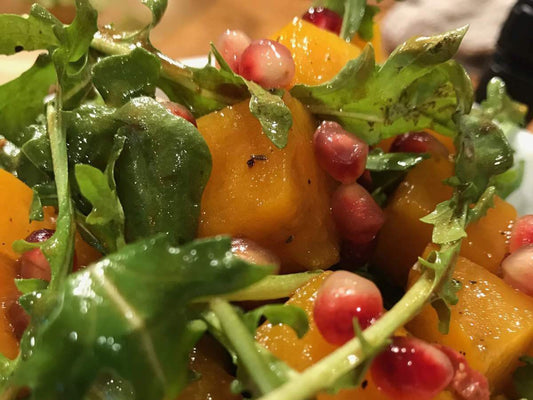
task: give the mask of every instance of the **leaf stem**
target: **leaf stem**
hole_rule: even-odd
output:
[[[231,104],[235,103],[235,98],[225,96],[211,90],[206,89],[194,81],[194,75],[192,71],[179,62],[168,57],[150,45],[144,45],[141,43],[131,44],[118,42],[108,35],[97,32],[94,37],[90,47],[107,55],[122,55],[129,54],[135,47],[141,47],[155,55],[161,63],[161,77],[168,80],[193,92],[200,96],[209,99],[214,100],[223,104]]]
[[[295,291],[306,283],[311,279],[324,272],[320,270],[314,271],[282,275],[271,275],[266,277],[260,281],[248,287],[238,291],[224,295],[218,296],[228,301],[259,301],[280,299],[290,297]],[[210,301],[206,297],[195,300],[195,302],[203,302]]]
[[[361,340],[356,337],[301,373],[297,378],[293,379],[258,400],[304,400],[311,397],[320,391],[328,388],[344,375],[362,363],[366,357],[362,351]],[[373,325],[363,332],[363,338],[370,346],[380,347],[385,345],[388,338],[394,334],[396,330],[417,315],[430,299],[434,290],[442,281],[436,278],[434,271],[426,269],[420,277],[399,302]],[[443,252],[451,248],[457,253],[460,246],[460,241],[442,247]],[[456,257],[452,257],[452,262],[447,266],[452,269]]]
[[[210,308],[218,319],[223,330],[224,330],[229,341],[246,371],[252,379],[257,385],[262,394],[270,392],[280,385],[276,376],[270,369],[268,365],[257,350],[256,342],[231,305],[225,300],[220,298],[216,298],[210,301]]]
[[[47,119],[48,129],[58,201],[58,216],[56,224],[56,231],[52,238],[43,245],[43,250],[49,259],[52,272],[52,279],[49,286],[50,290],[55,290],[64,279],[70,271],[74,249],[74,235],[75,231],[74,212],[70,195],[68,168],[68,159],[66,143],[66,133],[62,125],[61,98],[61,91],[59,90],[56,99],[59,112],[54,105],[50,104],[47,109]]]

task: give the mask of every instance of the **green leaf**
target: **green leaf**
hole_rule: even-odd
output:
[[[460,143],[456,146],[457,150],[456,161],[456,176],[462,184],[469,185],[473,191],[472,202],[475,202],[482,194],[492,178],[492,176],[502,174],[513,166],[513,152],[506,138],[500,128],[491,121],[487,119],[478,117],[471,115],[465,115],[460,118],[458,122],[461,133]]]
[[[253,334],[255,334],[256,329],[263,315],[272,325],[284,324],[290,326],[295,332],[300,339],[306,334],[309,329],[309,325],[307,315],[304,310],[299,307],[287,304],[269,304],[257,308],[247,313],[243,317],[244,321],[247,325]]]
[[[380,9],[376,6],[366,5],[365,12],[362,20],[359,27],[358,32],[359,36],[365,41],[369,41],[373,39],[374,33],[374,19],[375,15],[379,13]]]
[[[47,400],[56,399],[81,400],[101,373],[112,372],[129,383],[139,399],[174,398],[187,382],[188,372],[189,352],[205,328],[188,304],[196,298],[228,293],[245,287],[263,278],[269,269],[262,266],[251,265],[230,254],[230,238],[216,238],[196,241],[180,248],[170,247],[167,238],[158,237],[127,246],[83,271],[69,276],[54,295],[52,312],[39,314],[51,306],[38,301],[33,308],[33,314],[47,316],[40,326],[30,328],[30,333],[23,338],[21,359],[9,382],[12,386],[23,385],[31,388],[31,399]]]
[[[288,141],[288,132],[292,125],[293,121],[290,111],[281,98],[281,97],[268,91],[257,84],[234,74],[236,78],[241,80],[246,86],[250,92],[251,96],[249,107],[252,114],[258,119],[261,124],[263,131],[276,147],[280,148],[284,148]],[[233,74],[232,70],[212,43],[211,48],[212,52],[220,66],[221,70],[229,74]]]
[[[23,51],[44,50],[58,46],[58,41],[51,26],[47,23],[31,15],[27,16],[22,16],[6,14],[0,15],[0,54],[9,55]]]
[[[39,195],[37,191],[33,190],[32,202],[31,202],[29,215],[30,221],[35,221],[33,220],[42,221],[44,218],[44,214],[43,212],[41,200]]]
[[[516,391],[520,397],[525,399],[529,399],[533,398],[533,357],[524,356],[519,359],[526,364],[517,368],[513,374],[513,379],[514,387]]]
[[[124,245],[124,214],[119,200],[115,190],[110,184],[106,175],[98,169],[89,165],[83,164],[79,164],[75,166],[75,172],[77,183],[82,195],[92,203],[92,210],[85,220],[88,225],[94,227],[96,232],[100,233],[99,237],[106,246],[106,253],[115,251]]]
[[[419,220],[423,222],[434,225],[432,236],[433,243],[440,244],[448,243],[459,240],[467,236],[465,229],[466,217],[465,212],[457,213],[456,208],[458,201],[457,197],[455,197],[450,200],[445,201],[438,204],[433,212]]]
[[[425,159],[429,158],[429,155],[425,153],[404,153],[400,152],[396,153],[385,153],[380,150],[374,150],[367,156],[366,169],[373,171],[379,172],[390,171],[405,171],[417,165]]]
[[[324,7],[334,11],[338,14],[342,16],[344,15],[345,5],[345,4],[347,0],[316,0],[312,3],[314,7]]]
[[[27,294],[32,292],[39,291],[44,289],[48,286],[48,282],[40,279],[15,279],[15,283],[18,290],[23,294]]]
[[[137,47],[130,54],[105,57],[93,66],[93,83],[107,104],[115,107],[119,107],[134,97],[145,96],[154,97],[156,86],[160,73],[160,63],[156,56],[141,48]]]
[[[525,125],[525,116],[527,112],[527,106],[518,102],[512,100],[507,93],[505,84],[499,77],[493,77],[487,85],[487,95],[486,100],[482,101],[480,109],[476,111],[489,118],[497,121],[507,137],[508,137]]]
[[[344,8],[343,19],[340,35],[339,36],[349,42],[359,29],[365,14],[366,10],[366,0],[346,0]]]
[[[9,172],[15,174],[19,164],[20,154],[20,149],[14,145],[6,139],[0,136],[0,168]]]
[[[129,242],[158,233],[168,233],[173,244],[180,244],[193,239],[196,235],[199,218],[201,197],[211,171],[211,157],[207,146],[203,138],[194,126],[182,118],[174,116],[156,101],[150,98],[143,97],[132,100],[117,111],[114,118],[124,125],[116,131],[126,139],[122,153],[118,159],[115,167],[117,191],[124,210],[126,240]]]
[[[339,74],[330,81],[317,86],[297,85],[291,90],[291,94],[305,104],[311,112],[323,119],[333,119],[338,121],[349,131],[371,144],[375,143],[382,139],[412,130],[431,128],[441,133],[452,136],[456,134],[456,128],[452,118],[456,112],[468,112],[472,102],[472,87],[464,69],[458,64],[450,59],[456,51],[461,40],[465,33],[465,28],[430,37],[411,39],[398,47],[383,66],[376,68],[372,48],[369,44],[357,59],[349,61]]]
[[[518,162],[511,168],[505,172],[496,176],[492,178],[491,185],[495,185],[496,193],[500,198],[505,199],[516,190],[520,187],[523,179],[525,168],[525,160],[518,160]]]
[[[56,75],[53,67],[48,56],[43,55],[38,57],[33,66],[19,77],[11,81],[0,86],[0,134],[15,145],[20,147],[31,137],[24,128],[36,121],[38,116],[44,112],[44,98],[48,93],[51,85],[55,83]]]

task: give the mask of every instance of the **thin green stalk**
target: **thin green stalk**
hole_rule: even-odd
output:
[[[49,286],[50,290],[55,290],[69,273],[74,251],[74,235],[75,231],[74,212],[70,194],[68,170],[68,159],[66,143],[66,133],[62,123],[61,100],[61,92],[60,88],[56,97],[58,112],[53,105],[49,105],[47,109],[47,116],[48,132],[49,136],[58,201],[58,216],[56,224],[56,232],[53,236],[42,248],[49,259],[52,272],[52,279]]]
[[[205,98],[211,99],[224,104],[232,104],[235,100],[227,97],[214,91],[206,89],[195,83],[192,72],[182,64],[168,57],[151,46],[150,45],[119,43],[109,36],[101,34],[99,31],[94,37],[91,46],[94,49],[108,55],[122,55],[129,54],[135,47],[140,46],[157,56],[161,63],[161,77],[181,86]]]
[[[224,300],[219,298],[215,298],[210,303],[210,307],[213,312],[220,322],[221,327],[226,334],[229,341],[246,371],[252,379],[257,385],[261,393],[268,393],[275,389],[279,384],[279,382],[263,358],[257,350],[256,342],[233,308],[231,304]]]
[[[296,378],[263,396],[258,400],[304,400],[331,386],[343,376],[358,366],[365,360],[360,339],[356,337],[344,345],[304,371]],[[380,347],[385,345],[387,340],[400,328],[420,312],[430,299],[434,291],[440,283],[431,270],[426,270],[398,303],[373,325],[363,332],[364,339],[371,347]],[[443,250],[454,248],[455,252],[459,251],[460,241],[443,247]],[[453,260],[447,268],[453,268]]]
[[[300,287],[307,283],[307,282],[323,272],[318,270],[307,272],[283,275],[274,275],[268,276],[260,281],[244,289],[226,295],[218,296],[228,301],[257,301],[281,299],[289,297]],[[209,300],[200,298],[194,302],[204,302]]]

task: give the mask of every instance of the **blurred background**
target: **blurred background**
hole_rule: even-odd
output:
[[[384,49],[389,52],[405,40],[415,35],[433,34],[469,24],[470,27],[457,56],[466,67],[476,84],[492,62],[501,28],[517,0],[450,0],[444,1],[426,0],[384,1],[370,0],[381,8],[382,12],[378,14]],[[151,37],[153,44],[164,53],[173,58],[185,58],[206,55],[209,49],[209,42],[214,42],[225,29],[241,29],[254,39],[268,37],[287,24],[293,17],[302,15],[312,4],[312,0],[168,0],[168,8],[161,22],[153,31]],[[133,29],[144,26],[151,20],[150,12],[137,0],[90,0],[99,11],[99,25],[114,24],[117,29]],[[532,13],[528,24],[523,30],[523,34],[529,37],[529,42],[523,37],[516,37],[516,32],[511,32],[511,41],[527,49],[518,48],[514,53],[530,55],[531,69],[526,70],[527,78],[518,84],[519,89],[529,85],[533,94],[533,0],[519,0]],[[0,83],[12,79],[31,64],[35,56],[23,53],[8,57],[0,57]],[[73,0],[35,0],[51,9],[53,13],[66,23],[74,17]],[[33,0],[0,0],[0,13],[28,13]]]

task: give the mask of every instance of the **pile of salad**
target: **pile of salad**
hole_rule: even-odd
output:
[[[505,198],[520,186],[524,162],[515,162],[508,139],[524,122],[525,108],[508,97],[501,79],[490,81],[487,100],[474,106],[471,80],[453,58],[468,27],[408,40],[384,59],[374,18],[380,9],[360,0],[322,0],[271,37],[252,41],[244,32],[227,30],[211,47],[209,64],[202,68],[188,67],[162,54],[150,43],[150,33],[164,15],[167,0],[140,0],[152,12],[152,23],[135,32],[117,32],[110,26],[98,28],[98,15],[88,0],[76,0],[76,16],[68,26],[36,3],[28,16],[0,15],[0,54],[43,50],[32,67],[0,89],[0,399],[76,400],[241,399],[282,400],[328,399],[463,400],[533,398],[533,215],[519,216]]]

